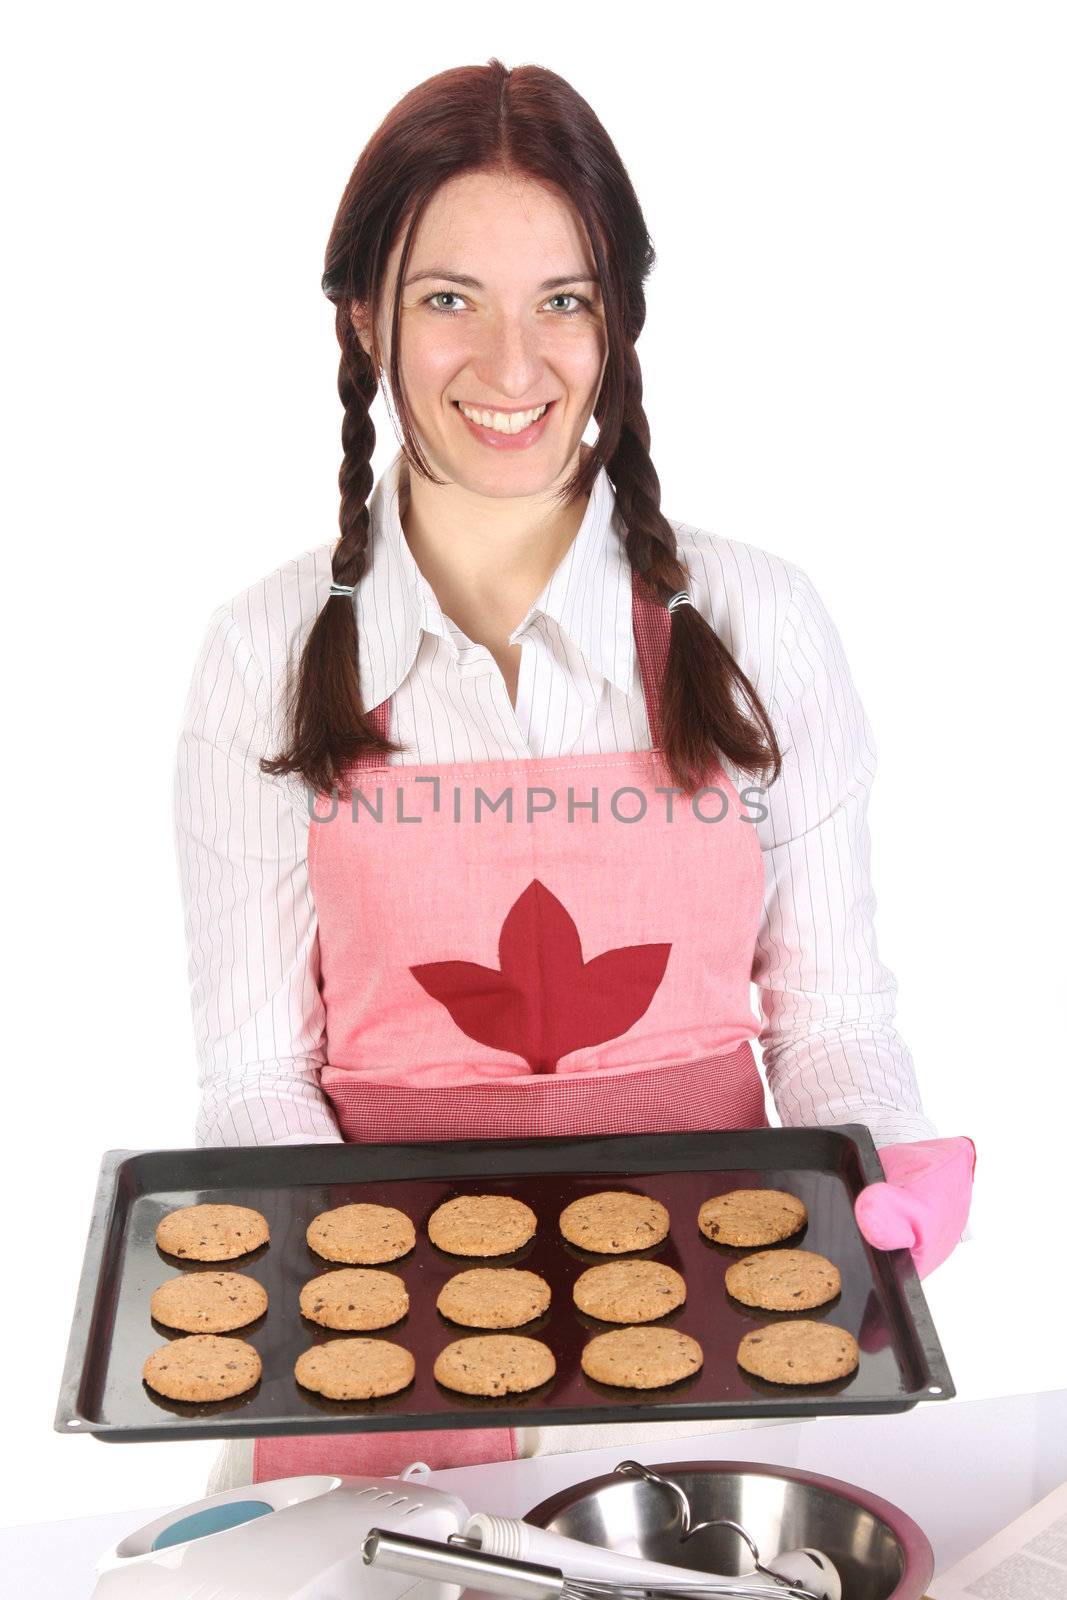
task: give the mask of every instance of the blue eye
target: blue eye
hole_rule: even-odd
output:
[[[562,292],[552,297],[553,300],[567,299],[577,302],[573,310],[560,313],[565,316],[571,316],[577,314],[580,309],[589,305],[589,302],[581,297],[569,292]]]

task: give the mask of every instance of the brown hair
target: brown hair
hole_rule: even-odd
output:
[[[322,288],[336,308],[336,332],[341,349],[338,388],[343,403],[340,530],[331,561],[336,584],[357,585],[367,567],[374,428],[370,413],[381,363],[364,351],[351,321],[355,302],[366,308],[376,331],[388,261],[399,232],[406,224],[391,314],[389,382],[408,466],[439,483],[419,451],[400,378],[400,289],[421,215],[434,192],[449,179],[467,172],[499,172],[537,179],[568,201],[585,224],[602,289],[608,355],[594,414],[600,434],[558,496],[566,504],[588,493],[601,466],[606,467],[626,536],[627,559],[661,601],[689,584],[671,525],[660,509],[660,483],[649,453],[650,432],[642,402],[642,375],[634,346],[645,319],[644,284],[656,258],[637,198],[619,154],[589,105],[564,79],[546,68],[528,64],[509,70],[495,57],[486,64],[445,70],[415,87],[397,103],[367,143],[346,185],[328,241]],[[662,692],[661,746],[674,783],[689,795],[708,780],[721,752],[744,771],[780,773],[781,757],[773,728],[752,684],[695,606],[681,605],[673,611]],[[310,629],[289,699],[290,743],[280,756],[259,763],[270,775],[299,772],[315,792],[327,794],[340,784],[356,755],[404,749],[378,735],[359,698],[357,613],[349,597],[330,597]]]

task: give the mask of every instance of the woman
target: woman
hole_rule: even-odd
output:
[[[895,981],[875,953],[865,808],[875,757],[834,626],[806,574],[772,554],[673,522],[661,512],[635,349],[654,252],[622,161],[588,105],[553,72],[491,63],[435,75],[396,105],[358,159],[328,242],[324,289],[337,309],[344,447],[339,542],[313,548],[214,613],[189,695],[176,778],[176,810],[202,1086],[201,1143],[403,1140],[766,1126],[763,1090],[749,1041],[759,1035],[768,1084],[784,1124],[867,1122],[890,1180],[862,1194],[856,1213],[872,1244],[914,1247],[921,1272],[936,1266],[961,1236],[974,1163],[969,1139],[940,1139],[923,1114],[910,1057],[892,1024]],[[435,1466],[709,1428],[705,1423],[648,1429],[489,1429],[260,1441],[255,1479],[302,1471],[391,1471],[420,1456]],[[381,375],[402,446],[374,488],[370,406]],[[759,986],[763,1023],[751,1013],[751,983]]]

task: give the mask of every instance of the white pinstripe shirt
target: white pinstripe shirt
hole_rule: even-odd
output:
[[[805,572],[780,556],[671,520],[695,602],[753,683],[775,726],[784,757],[782,776],[761,797],[767,816],[755,824],[765,863],[764,905],[751,974],[762,1022],[759,1041],[766,1080],[784,1124],[866,1122],[878,1144],[936,1136],[922,1110],[910,1053],[894,1027],[896,981],[876,952],[866,810],[876,760],[873,739],[834,624]],[[286,659],[296,659],[331,586],[331,542],[290,561],[216,610],[209,621],[185,705],[174,773],[174,816],[201,1098],[195,1133],[200,1144],[292,1143],[341,1137],[317,1079],[325,1058],[325,1013],[319,990],[318,921],[307,878],[308,793],[300,776],[276,779],[260,773],[258,759],[281,748]],[[394,694],[392,734],[408,747],[395,761],[417,764],[648,749],[650,736],[632,629],[630,574],[608,474],[599,472],[579,531],[545,588],[509,639],[523,645],[515,708],[490,650],[469,640],[442,610],[406,544],[398,511],[400,451],[372,494],[370,563],[356,593],[362,702],[370,708]],[[738,789],[757,781],[723,763]]]

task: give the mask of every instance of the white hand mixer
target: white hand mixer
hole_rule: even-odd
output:
[[[515,1519],[471,1512],[461,1500],[418,1480],[431,1469],[416,1462],[397,1478],[304,1477],[278,1480],[210,1497],[161,1517],[124,1539],[99,1562],[94,1600],[289,1600],[457,1600],[465,1586],[519,1600],[640,1600],[653,1595],[675,1600],[841,1600],[841,1584],[834,1565],[819,1551],[791,1551],[762,1563],[750,1537],[738,1524],[720,1519],[748,1544],[755,1566],[750,1573],[727,1577],[651,1562],[564,1537]],[[637,1463],[624,1461],[615,1470],[640,1475],[672,1492],[682,1508],[682,1539],[713,1523],[690,1527],[688,1503],[680,1487]]]

